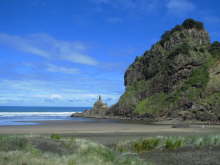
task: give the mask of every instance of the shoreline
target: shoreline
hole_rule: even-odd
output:
[[[189,128],[172,128],[172,124],[146,124],[118,121],[106,120],[102,119],[102,120],[81,121],[73,120],[67,120],[31,121],[32,122],[36,122],[40,125],[34,125],[12,126],[0,126],[0,136],[3,135],[44,135],[59,134],[63,136],[71,136],[75,137],[84,138],[104,144],[109,145],[114,143],[117,141],[131,140],[133,139],[149,137],[156,136],[183,136],[202,135],[219,134],[220,130],[220,126],[216,125],[204,127],[201,125],[193,125]]]
[[[212,129],[220,130],[220,125],[207,125],[196,123],[192,124],[189,128],[172,128],[173,124],[171,123],[165,123],[161,122],[153,123],[147,123],[135,121],[110,120],[108,119],[95,119],[91,120],[87,120],[83,121],[79,120],[56,120],[34,121],[28,121],[26,122],[37,123],[37,125],[18,125],[0,126],[0,135],[7,133],[11,134],[28,133],[49,133],[47,134],[54,133],[67,133],[71,134],[78,133],[109,133],[113,132],[118,133],[141,133],[164,132],[188,132],[193,131],[197,132],[212,131]],[[21,122],[23,121],[18,121]]]
[[[220,121],[210,121],[192,120],[183,120],[179,118],[161,118],[153,119],[142,117],[131,117],[117,116],[99,115],[91,115],[84,112],[86,111],[82,112],[73,113],[70,117],[75,118],[79,118],[94,119],[113,120],[124,121],[135,122],[151,124],[153,123],[154,124],[162,123],[165,124],[171,124],[186,123],[196,125],[220,125]]]

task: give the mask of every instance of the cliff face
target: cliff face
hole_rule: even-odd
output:
[[[202,23],[189,19],[182,23],[182,25],[178,25],[170,31],[165,32],[162,36],[160,41],[153,45],[151,49],[145,52],[143,56],[136,58],[133,64],[130,65],[125,74],[124,79],[126,90],[124,94],[120,98],[119,102],[110,108],[109,113],[117,116],[136,117],[149,117],[153,118],[160,117],[170,117],[187,119],[210,120],[215,120],[220,119],[220,45],[217,41],[211,44],[208,32],[204,28]]]

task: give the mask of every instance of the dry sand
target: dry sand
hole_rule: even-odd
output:
[[[147,137],[152,136],[179,135],[183,136],[192,135],[203,135],[216,134],[220,133],[220,126],[211,126],[193,125],[189,128],[172,128],[172,125],[168,124],[147,124],[131,122],[120,121],[106,120],[91,120],[85,121],[67,120],[64,121],[43,121],[39,122],[38,121],[39,125],[14,126],[0,126],[0,135],[7,134],[35,134],[39,135],[50,134],[61,134],[65,136],[72,136],[85,138],[106,144],[111,144],[117,141],[130,139]]]

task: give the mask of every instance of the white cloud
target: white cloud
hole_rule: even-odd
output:
[[[36,95],[32,95],[32,97],[37,98],[45,99],[58,100],[63,99],[63,96],[59,94],[38,94]]]
[[[167,4],[166,5],[167,8],[169,12],[176,14],[185,14],[192,11],[196,9],[196,6],[189,0],[168,0]]]
[[[144,14],[148,12],[155,12],[160,11],[160,9],[164,8],[168,10],[168,13],[178,15],[178,16],[181,15],[185,16],[187,14],[195,10],[196,9],[196,5],[193,2],[193,0],[91,0],[91,1],[104,7],[107,6],[108,6],[122,10],[126,10],[133,11],[137,13]]]
[[[64,97],[58,94],[53,94],[48,97],[51,99],[62,99]]]
[[[0,33],[0,44],[6,45],[8,46],[24,52],[44,57],[50,59],[58,59],[75,63],[77,63],[89,65],[97,65],[98,63],[97,61],[86,54],[87,47],[82,43],[80,42],[74,42],[58,40],[48,35],[42,34],[37,34],[24,37]]]
[[[5,104],[10,105],[45,105],[56,106],[54,105],[61,106],[89,106],[93,105],[98,96],[101,95],[105,101],[106,99],[108,104],[112,104],[116,102],[121,95],[118,93],[112,93],[114,92],[109,93],[104,91],[95,92],[89,89],[80,89],[73,86],[72,82],[67,82],[59,81],[55,82],[51,81],[51,82],[36,80],[0,80],[0,104],[3,105]]]
[[[71,74],[75,74],[79,73],[79,70],[75,68],[70,68],[57,66],[52,64],[48,64],[47,67],[47,71],[51,72],[60,73]]]

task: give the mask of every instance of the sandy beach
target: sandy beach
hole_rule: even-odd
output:
[[[102,119],[91,119],[77,120],[71,120],[32,121],[32,123],[38,123],[38,125],[8,126],[0,126],[0,135],[13,135],[12,138],[16,135],[21,138],[26,137],[31,144],[38,148],[40,148],[42,153],[46,152],[59,153],[70,152],[78,146],[68,148],[73,144],[63,145],[62,138],[66,142],[67,139],[75,139],[82,140],[87,139],[89,143],[93,143],[97,145],[103,144],[108,149],[114,150],[117,144],[123,144],[123,142],[137,140],[140,142],[142,138],[152,137],[159,138],[155,136],[181,136],[180,140],[185,136],[192,136],[192,139],[196,137],[198,141],[202,138],[206,139],[209,135],[219,135],[220,131],[220,125],[213,125],[191,124],[189,128],[172,128],[172,123],[162,122],[152,124],[140,122]],[[152,164],[163,165],[182,165],[186,164],[193,165],[205,165],[209,164],[218,165],[219,159],[220,151],[218,146],[210,147],[205,146],[201,148],[184,146],[175,150],[166,150],[156,149],[149,152],[135,153],[136,158],[140,158],[142,161],[153,162]],[[6,144],[2,143],[1,146],[6,145],[8,148],[9,141],[13,149],[14,145],[9,139]],[[56,136],[62,141],[51,138]],[[128,151],[124,151],[121,155],[126,155]],[[14,155],[10,160],[14,161]],[[78,156],[79,159],[86,156]],[[70,151],[67,152],[66,146]],[[54,156],[50,157],[53,161]],[[95,152],[90,150],[91,154]],[[215,136],[211,136],[212,140]],[[37,159],[42,159],[42,156]],[[26,161],[29,162],[30,158]],[[84,143],[82,146],[86,146]],[[76,153],[75,149],[73,153]]]
[[[220,126],[216,125],[217,126],[211,126],[193,125],[188,128],[172,128],[172,124],[150,124],[136,123],[125,121],[103,120],[91,120],[85,121],[69,120],[47,121],[37,121],[38,125],[13,126],[0,126],[0,135],[11,134],[43,135],[48,134],[61,134],[65,136],[71,136],[90,139],[91,140],[106,144],[110,144],[116,141],[133,139],[138,138],[142,138],[152,136],[161,136],[168,135],[166,136],[173,135],[177,136],[179,135],[183,136],[192,135],[203,135],[216,134],[220,132]]]

